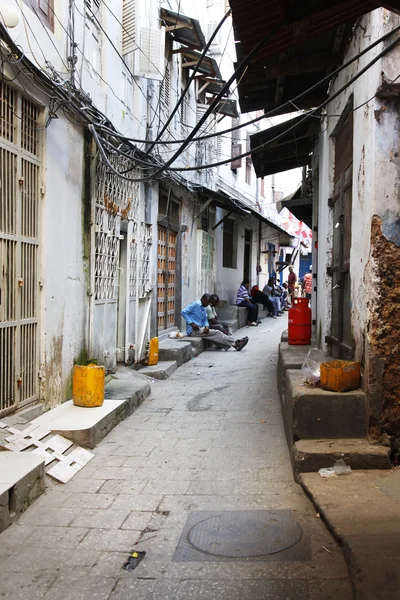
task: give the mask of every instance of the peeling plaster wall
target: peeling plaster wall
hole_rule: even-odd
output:
[[[88,298],[87,296],[88,274],[84,258],[82,218],[83,157],[84,143],[82,131],[60,116],[47,130],[47,144],[44,163],[45,194],[42,220],[44,224],[42,243],[42,259],[44,316],[41,327],[44,343],[44,369],[45,381],[44,398],[47,405],[53,406],[71,397],[71,376],[74,362],[85,353],[86,343]]]
[[[400,106],[397,100],[382,100],[373,97],[382,82],[382,72],[388,81],[399,76],[400,49],[396,48],[372,67],[356,82],[327,107],[327,118],[323,123],[319,143],[319,209],[318,232],[319,245],[318,260],[318,279],[317,336],[323,343],[325,335],[330,332],[331,280],[326,275],[326,267],[331,263],[332,213],[326,202],[333,192],[334,164],[334,144],[330,138],[349,100],[353,95],[353,107],[361,107],[354,111],[352,241],[350,260],[351,288],[352,330],[355,346],[355,358],[362,361],[365,370],[364,385],[369,395],[371,413],[377,423],[380,419],[380,411],[390,401],[381,386],[385,386],[387,367],[382,363],[390,352],[381,338],[376,339],[377,326],[384,329],[396,323],[395,311],[384,308],[386,303],[395,306],[391,287],[387,285],[388,270],[392,260],[398,274],[400,263],[395,247],[400,241],[399,199],[400,151],[399,139],[400,127]],[[362,18],[358,24],[344,60],[345,61],[379,37],[399,24],[399,17],[383,9],[378,9]],[[383,49],[383,45],[379,45],[349,67],[337,77],[331,88],[332,94]],[[385,333],[383,339],[396,345],[400,342]],[[391,250],[385,248],[389,243]]]

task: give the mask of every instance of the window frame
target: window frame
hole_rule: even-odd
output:
[[[24,4],[29,7],[44,24],[54,33],[54,0],[23,0]],[[41,6],[41,4],[46,4],[48,8],[48,13],[46,16],[46,13]]]

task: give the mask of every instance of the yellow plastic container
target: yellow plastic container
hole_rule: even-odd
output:
[[[149,352],[148,365],[150,365],[148,366],[157,365],[158,361],[159,349],[159,342],[158,337],[155,337],[150,340],[149,345]]]
[[[321,386],[323,389],[337,392],[344,392],[360,388],[360,379],[361,375],[360,370],[360,363],[356,362],[340,360],[334,360],[328,362],[322,363],[320,367],[320,376]]]
[[[104,367],[91,364],[84,366],[75,365],[73,370],[72,391],[74,405],[82,407],[97,407],[102,406],[104,399],[105,373]]]

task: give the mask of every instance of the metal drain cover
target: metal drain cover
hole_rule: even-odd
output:
[[[194,548],[208,554],[220,557],[231,558],[256,558],[281,552],[293,546],[301,540],[303,533],[299,524],[292,518],[282,511],[229,511],[207,517],[196,524],[190,529],[187,536],[190,543]]]

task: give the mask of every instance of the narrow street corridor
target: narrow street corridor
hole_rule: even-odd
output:
[[[277,320],[265,319],[259,327],[242,330],[240,334],[249,336],[250,340],[243,352],[208,350],[179,368],[169,380],[152,382],[152,394],[132,416],[117,426],[94,451],[95,458],[66,485],[49,482],[48,490],[9,528],[0,535],[0,598],[18,600],[256,600],[350,600],[352,596],[346,565],[341,552],[301,488],[294,482],[283,427],[276,380],[278,345],[287,321],[285,316]],[[122,567],[133,551],[145,551],[146,555],[134,570],[128,571]]]

